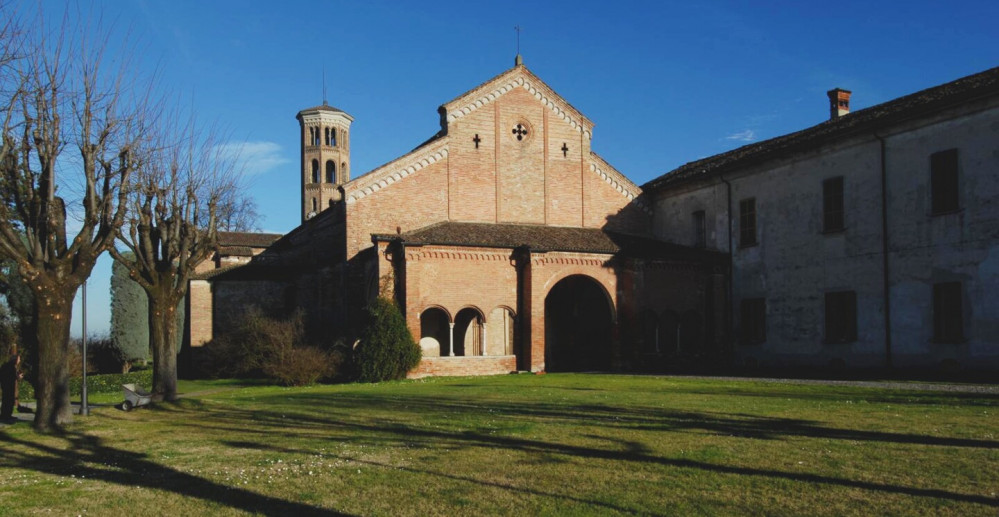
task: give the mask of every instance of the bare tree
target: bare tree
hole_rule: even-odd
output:
[[[224,153],[217,131],[200,132],[190,127],[184,131],[177,131],[160,135],[164,139],[175,138],[177,142],[168,142],[148,147],[149,151],[131,183],[129,202],[129,222],[119,233],[119,241],[134,255],[128,258],[120,250],[112,249],[111,253],[118,262],[129,268],[129,274],[146,292],[148,299],[149,342],[153,353],[153,391],[157,398],[172,400],[177,396],[177,307],[187,294],[190,275],[216,248],[220,205],[241,190],[233,173],[233,162]]]
[[[218,230],[229,232],[244,232],[259,231],[259,217],[258,206],[254,199],[247,194],[244,188],[234,188],[226,193],[220,202],[218,210]]]
[[[4,47],[15,51],[2,53],[10,58],[0,71],[0,132],[0,196],[0,255],[14,261],[35,299],[35,342],[37,346],[36,415],[33,427],[43,432],[57,428],[71,420],[68,377],[69,332],[72,301],[79,286],[89,275],[99,255],[113,246],[115,234],[125,219],[124,186],[136,165],[136,152],[146,125],[153,122],[143,100],[129,96],[122,67],[113,74],[105,74],[102,65],[108,32],[87,27],[74,28],[64,21],[54,38],[48,38],[41,20],[22,25],[33,29],[20,40],[14,30],[5,35]],[[80,225],[73,239],[67,238],[67,208],[72,226]],[[0,9],[0,17],[10,20],[17,17],[7,9]],[[63,153],[66,148],[73,148],[75,153]],[[72,196],[69,204],[62,196]]]

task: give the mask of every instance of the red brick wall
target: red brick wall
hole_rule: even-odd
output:
[[[496,190],[497,186],[497,156],[498,142],[496,137],[495,106],[488,106],[465,117],[459,122],[452,123],[449,128],[450,194],[449,218],[456,221],[475,222],[495,222],[497,218]],[[480,141],[477,149],[474,139],[477,134]]]
[[[546,297],[553,287],[560,281],[571,275],[584,275],[594,280],[602,286],[609,298],[611,308],[616,323],[618,310],[617,291],[618,280],[615,270],[604,265],[610,257],[606,255],[574,253],[546,253],[532,255],[531,272],[532,277],[531,352],[531,371],[543,371],[545,367],[545,317],[544,310]],[[612,346],[618,346],[615,342]]]
[[[646,231],[648,216],[633,207],[638,189],[610,166],[590,153],[589,134],[577,129],[522,87],[515,87],[491,102],[448,124],[447,136],[346,185],[348,225],[348,257],[369,246],[371,233],[394,233],[397,227],[404,232],[442,221],[521,223],[572,226],[602,227],[612,220],[616,229],[639,233]],[[393,178],[395,171],[404,170],[422,156],[435,151],[444,155],[442,159],[401,178]],[[518,141],[512,130],[518,123],[525,125],[529,133]],[[374,186],[375,192],[365,192]],[[604,177],[612,178],[611,184]]]
[[[420,364],[406,376],[410,378],[419,378],[429,376],[471,376],[507,374],[516,370],[516,358],[512,356],[478,356],[476,357],[431,357],[423,358]]]
[[[510,250],[501,250],[482,248],[460,248],[440,246],[428,246],[407,249],[407,310],[406,319],[415,338],[420,339],[420,315],[428,307],[435,306],[443,308],[454,318],[461,309],[468,307],[476,308],[488,319],[492,311],[498,307],[516,308],[516,271],[510,258]]]
[[[347,204],[347,258],[353,257],[358,251],[371,246],[371,233],[395,233],[397,227],[404,232],[424,227],[433,223],[447,220],[448,200],[448,158],[445,157],[354,201]],[[351,192],[346,197],[350,199]]]

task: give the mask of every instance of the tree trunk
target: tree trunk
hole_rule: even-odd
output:
[[[70,325],[71,308],[76,289],[45,286],[36,289],[36,316],[35,325],[37,344],[37,373],[36,394],[37,409],[33,426],[37,431],[44,432],[55,430],[72,421],[72,410],[69,391]]]
[[[150,344],[153,355],[153,394],[159,400],[173,401],[177,399],[177,353],[176,304],[168,294],[150,292],[148,298],[149,315],[148,319]]]

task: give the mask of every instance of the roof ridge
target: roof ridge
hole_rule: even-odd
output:
[[[442,126],[465,116],[494,101],[503,95],[519,87],[524,89],[554,113],[588,138],[592,137],[592,130],[594,123],[590,120],[539,77],[524,66],[519,65],[509,69],[472,89],[441,105],[438,110],[441,114]],[[512,77],[519,73],[521,77]],[[489,91],[476,95],[485,90]]]
[[[590,163],[590,171],[595,173],[630,201],[637,201],[640,206],[644,208],[648,208],[644,202],[637,200],[643,192],[641,187],[633,182],[601,156],[591,149],[590,151],[591,157],[600,163]],[[610,172],[605,172],[599,165],[603,165]]]
[[[643,190],[656,189],[665,185],[693,179],[739,162],[750,162],[769,159],[774,153],[785,151],[787,147],[804,146],[821,137],[837,139],[939,110],[959,101],[972,99],[989,94],[999,94],[999,66],[938,85],[930,87],[852,112],[834,119],[829,119],[808,127],[686,163],[642,185]]]

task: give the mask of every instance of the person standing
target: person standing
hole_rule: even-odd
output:
[[[0,366],[0,391],[2,391],[2,400],[0,400],[0,420],[8,421],[12,420],[17,397],[17,388],[18,380],[23,379],[23,374],[19,372],[21,358],[19,353],[14,353],[7,362]]]

